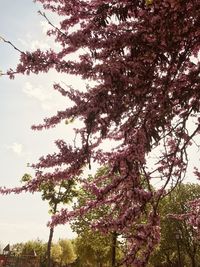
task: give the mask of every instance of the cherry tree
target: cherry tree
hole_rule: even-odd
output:
[[[103,205],[110,207],[110,212],[106,216],[91,222],[92,227],[97,228],[104,232],[110,231],[120,233],[127,241],[127,256],[123,263],[129,266],[145,266],[154,247],[159,241],[159,216],[158,211],[159,201],[165,196],[168,186],[174,187],[183,180],[188,164],[188,147],[194,143],[194,138],[200,134],[200,101],[200,67],[198,55],[200,44],[200,2],[196,0],[155,0],[151,1],[139,0],[67,0],[34,0],[43,4],[44,9],[58,15],[60,22],[59,26],[54,25],[45,13],[39,12],[53,27],[47,32],[59,45],[60,49],[43,51],[39,49],[33,52],[22,51],[10,44],[21,53],[20,62],[15,69],[10,69],[7,74],[13,79],[16,74],[45,73],[52,69],[60,73],[80,76],[88,83],[87,90],[74,89],[57,83],[53,85],[54,89],[73,102],[73,105],[49,118],[45,118],[43,124],[31,126],[34,130],[50,129],[65,120],[82,121],[83,126],[74,132],[81,144],[69,144],[62,140],[57,140],[56,144],[59,152],[41,157],[38,163],[31,165],[36,169],[35,178],[24,187],[12,189],[1,188],[1,193],[28,191],[35,192],[43,181],[67,179],[83,176],[85,165],[91,166],[94,162],[107,167],[110,171],[90,182],[85,179],[81,179],[82,186],[97,196],[80,209],[71,211],[63,210],[59,215],[52,217],[52,224],[65,223],[76,216]],[[152,184],[155,179],[162,180],[157,190],[152,190]],[[114,147],[109,151],[104,150],[103,145],[108,140]],[[152,153],[156,154],[156,159],[152,160]],[[108,184],[109,177],[113,178]]]

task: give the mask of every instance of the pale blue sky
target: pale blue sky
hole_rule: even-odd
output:
[[[0,185],[4,185],[10,187],[19,185],[19,181],[24,173],[31,171],[25,166],[29,162],[36,162],[39,157],[55,150],[53,141],[62,137],[72,138],[72,131],[61,126],[53,130],[41,132],[35,132],[30,129],[32,124],[41,122],[43,118],[52,114],[58,109],[65,106],[65,99],[54,92],[51,87],[54,81],[57,81],[58,76],[52,72],[50,76],[46,75],[38,76],[34,75],[26,77],[19,76],[14,80],[10,80],[4,76],[0,77],[0,119],[1,123],[0,140]],[[48,229],[45,225],[49,219],[48,209],[48,205],[40,199],[40,195],[33,195],[27,194],[18,195],[0,196],[0,244],[14,243],[39,238],[46,241],[48,237]],[[0,35],[6,39],[11,41],[18,47],[23,50],[34,49],[38,47],[47,48],[51,45],[49,40],[45,36],[44,32],[46,25],[43,19],[37,13],[40,7],[29,0],[2,0],[0,11]],[[4,71],[16,65],[19,55],[13,48],[0,41],[0,70]],[[68,227],[61,226],[55,232],[55,239],[72,237]],[[70,78],[66,77],[65,82],[71,83]],[[75,84],[79,85],[80,79],[77,79]]]

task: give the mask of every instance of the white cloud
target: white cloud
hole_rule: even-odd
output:
[[[44,21],[40,21],[40,25],[42,29],[43,34],[46,34],[47,31],[51,29],[52,29],[52,28],[48,22],[43,20]]]
[[[33,34],[27,33],[23,39],[22,38],[18,38],[18,40],[24,48],[30,51],[34,51],[38,49],[45,50],[50,50],[48,49],[53,48],[55,49],[60,47],[60,45],[59,44],[54,42],[51,38],[48,38],[46,34],[48,30],[52,29],[52,26],[46,21],[40,21],[40,25],[41,31],[37,32],[37,36],[33,31]]]
[[[20,38],[18,39],[20,43],[21,43],[23,47],[24,45],[24,49],[27,49],[33,51],[38,49],[45,50],[49,49],[50,47],[50,46],[46,41],[42,40],[43,39],[37,40],[33,39],[29,34],[28,36],[27,34],[26,39],[20,39]]]
[[[30,45],[30,49],[34,51],[35,50],[39,49],[43,50],[47,50],[51,47],[50,46],[48,43],[41,40],[35,40],[31,42]]]
[[[34,87],[33,86],[30,82],[26,82],[24,88],[23,87],[23,92],[30,97],[32,97],[40,101],[41,102],[46,101],[50,99],[51,99],[51,94],[47,93],[47,89],[46,91],[42,86]]]
[[[46,111],[55,110],[56,110],[60,107],[65,105],[65,98],[51,88],[45,87],[41,85],[37,85],[37,86],[34,85],[29,82],[26,82],[24,88],[22,89],[25,94],[29,97],[34,99],[38,101],[42,109]]]
[[[6,146],[9,147],[7,148],[13,151],[13,153],[14,153],[19,156],[21,156],[23,152],[23,145],[19,143],[15,142],[10,146]]]

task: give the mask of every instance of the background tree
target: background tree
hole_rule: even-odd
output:
[[[58,263],[59,264],[61,257],[62,253],[62,249],[60,245],[58,244],[60,243],[53,243],[51,249],[51,258],[54,263]]]
[[[32,241],[28,241],[24,243],[22,248],[21,255],[26,255],[28,256],[36,254],[34,255],[40,255],[40,256],[44,255],[45,248],[45,244],[42,241],[38,240],[30,240]]]
[[[53,262],[57,262],[58,263],[60,267],[65,266],[69,266],[67,265],[73,263],[76,259],[76,255],[74,249],[74,248],[71,241],[69,240],[64,239],[60,239],[56,244],[53,244],[52,249],[52,258]]]
[[[17,243],[13,245],[12,244],[11,250],[14,254],[16,257],[20,257],[24,256],[28,257],[36,255],[40,260],[41,267],[45,267],[47,263],[46,260],[46,254],[47,244],[42,241],[38,239],[36,240],[32,240],[22,243]]]
[[[91,222],[96,221],[102,217],[109,216],[111,209],[109,205],[105,205],[99,207],[92,210],[86,214],[78,216],[70,224],[74,232],[78,233],[78,237],[75,242],[77,250],[77,254],[80,258],[80,262],[88,262],[88,265],[91,264],[91,266],[102,266],[106,265],[114,267],[119,259],[122,253],[119,243],[117,239],[119,234],[116,231],[112,232],[107,232],[106,235],[99,231],[91,229]],[[95,195],[91,189],[90,184],[96,177],[101,177],[102,175],[106,175],[109,171],[107,167],[100,167],[96,172],[95,176],[89,175],[87,179],[88,186],[86,186],[79,191],[79,195],[75,204],[74,209],[79,209],[84,208],[85,204],[89,201],[94,201]],[[103,184],[109,184],[112,178],[110,177],[107,179],[109,180],[99,181],[99,186]],[[85,248],[82,247],[85,245]]]
[[[39,13],[45,17],[52,26],[52,30],[48,31],[48,35],[54,37],[56,43],[61,45],[56,50],[24,52],[13,46],[21,55],[20,62],[15,70],[10,69],[7,73],[12,79],[16,73],[25,74],[47,72],[52,69],[64,74],[80,75],[86,81],[94,81],[83,92],[54,83],[54,88],[74,102],[74,106],[67,107],[64,111],[60,111],[54,116],[45,119],[43,124],[32,127],[38,130],[55,126],[63,120],[78,119],[82,120],[83,128],[75,130],[81,144],[67,144],[61,140],[56,141],[59,152],[41,158],[37,164],[33,165],[37,171],[34,179],[24,187],[11,190],[1,189],[2,193],[26,191],[36,192],[41,180],[51,180],[55,182],[66,178],[70,179],[81,174],[86,164],[90,166],[93,161],[101,165],[108,165],[109,174],[100,176],[89,185],[93,190],[95,199],[86,203],[84,208],[74,211],[63,211],[53,218],[52,225],[59,223],[65,223],[75,216],[79,215],[99,206],[110,205],[111,209],[110,213],[92,224],[105,232],[119,232],[128,240],[126,266],[145,266],[153,249],[159,241],[159,221],[158,210],[159,202],[165,194],[165,189],[171,184],[175,187],[184,177],[188,164],[187,150],[190,145],[195,143],[194,137],[199,135],[200,95],[200,66],[198,57],[200,37],[200,0],[177,1],[169,0],[163,0],[107,1],[73,1],[35,0],[42,3],[44,8],[58,15],[60,22],[59,26],[54,26],[43,12]],[[158,190],[152,192],[150,184],[154,178],[163,180]],[[110,152],[104,150],[101,145],[104,140],[112,142],[113,148]],[[155,164],[152,164],[151,154],[155,151],[159,151]],[[98,181],[107,179],[113,177],[109,184],[104,183],[98,187]],[[143,189],[141,178],[146,180],[148,187]],[[129,230],[134,226],[134,234]],[[141,223],[144,216],[147,218]],[[191,122],[193,127],[188,127]]]
[[[182,265],[180,266],[197,267],[200,259],[200,243],[196,235],[195,229],[184,220],[178,220],[174,218],[169,216],[169,214],[184,214],[188,212],[188,202],[193,200],[200,196],[200,186],[196,184],[182,184],[172,191],[172,193],[162,200],[160,204],[161,222],[161,241],[159,246],[151,260],[153,262],[153,266],[161,266],[161,262],[165,266],[177,266]],[[179,262],[181,259],[181,263]]]
[[[61,205],[69,204],[77,195],[77,191],[75,187],[75,181],[73,180],[62,180],[59,182],[55,183],[52,181],[46,181],[42,182],[38,188],[38,191],[41,192],[42,200],[47,200],[50,208],[49,212],[53,215],[55,215],[58,211],[58,206]],[[49,237],[47,245],[47,267],[51,267],[51,247],[53,236],[54,231],[54,227],[52,225],[50,228]],[[22,182],[26,183],[30,182],[32,178],[29,174],[25,174],[22,178]]]
[[[19,258],[25,256],[25,257],[36,256],[41,259],[40,260],[40,266],[42,267],[46,267],[47,265],[46,252],[47,248],[47,244],[40,240],[31,240],[24,243],[17,243],[13,245],[12,246],[11,250],[14,255]],[[59,267],[65,266],[75,261],[76,257],[75,253],[74,248],[71,241],[66,239],[61,239],[56,243],[52,243],[51,259],[53,264],[56,263],[60,266]]]
[[[60,239],[58,242],[58,243],[61,247],[62,251],[60,263],[60,266],[65,266],[72,263],[76,260],[76,256],[73,246],[72,242],[69,240],[64,239]]]
[[[75,262],[77,263],[72,266],[79,267],[85,266],[90,267],[108,267],[112,266],[111,260],[112,252],[111,254],[112,242],[112,235],[106,235],[106,236],[99,232],[95,232],[91,230],[88,228],[89,229],[85,229],[83,233],[78,235],[78,236],[74,241],[74,245],[77,256],[77,261]],[[117,248],[116,254],[115,267],[120,262],[123,256],[122,250],[120,248],[118,243],[117,242],[118,247]]]

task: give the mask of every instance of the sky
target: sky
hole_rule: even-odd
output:
[[[54,140],[59,139],[63,137],[69,141],[73,139],[73,130],[61,125],[55,129],[47,131],[37,132],[31,130],[31,125],[42,122],[43,118],[47,117],[66,106],[66,99],[52,90],[52,84],[56,81],[60,81],[61,77],[52,71],[49,75],[37,75],[25,76],[19,75],[14,80],[10,80],[5,76],[0,76],[0,118],[1,124],[0,137],[0,186],[14,187],[20,185],[20,180],[24,173],[28,173],[32,174],[32,170],[27,167],[27,163],[36,163],[40,156],[55,151]],[[26,193],[18,195],[0,196],[0,246],[33,240],[38,238],[47,242],[49,230],[46,225],[50,218],[48,204],[41,200],[39,193],[35,194]],[[40,47],[45,49],[53,45],[45,35],[45,31],[48,27],[43,18],[39,16],[38,11],[42,7],[29,0],[1,0],[0,16],[1,20],[0,27],[0,36],[10,41],[22,50],[33,50]],[[4,72],[11,67],[16,66],[20,55],[10,46],[0,40],[0,71]],[[54,240],[61,238],[73,238],[74,235],[68,226],[58,226],[55,231]],[[79,78],[75,80],[68,76],[66,76],[63,81],[76,87],[84,85]]]

